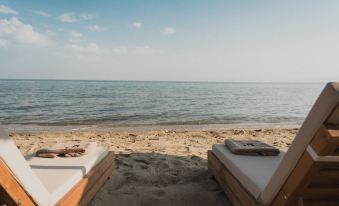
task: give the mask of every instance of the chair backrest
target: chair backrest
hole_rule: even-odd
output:
[[[317,159],[318,155],[332,156],[339,145],[332,142],[339,141],[336,139],[336,135],[337,130],[330,130],[339,125],[339,83],[328,83],[318,98],[305,120],[289,149],[273,175],[265,189],[261,194],[259,200],[264,204],[270,204],[274,199],[274,203],[278,202],[282,205],[295,200],[301,196],[306,198],[310,198],[310,192],[303,192],[311,184],[311,179],[316,177],[319,173],[322,167],[329,164],[323,165],[319,159]],[[338,157],[330,157],[331,160],[335,162],[339,159]],[[316,157],[314,153],[314,148],[316,151]],[[339,166],[339,162],[334,164]],[[325,153],[323,151],[332,151]],[[336,173],[339,174],[339,169]]]
[[[45,206],[49,205],[50,199],[50,194],[41,182],[37,177],[19,150],[14,142],[0,123],[0,157],[2,161],[6,164],[7,168],[9,168],[11,173],[15,176],[16,179],[33,200],[39,205]],[[0,175],[2,173],[0,170]]]

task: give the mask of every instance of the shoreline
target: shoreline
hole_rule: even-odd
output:
[[[59,126],[51,125],[23,124],[5,124],[3,125],[9,132],[14,133],[22,133],[57,132],[73,132],[71,131],[88,132],[92,131],[101,132],[109,131],[118,132],[127,132],[154,131],[165,130],[188,131],[202,131],[206,130],[239,129],[241,128],[246,129],[280,129],[278,128],[290,129],[299,128],[302,124],[298,122],[290,123],[292,122],[286,122],[284,123],[250,123],[228,124],[211,124],[191,125],[187,124],[183,125],[139,125],[126,125],[104,124],[80,125],[57,125]]]

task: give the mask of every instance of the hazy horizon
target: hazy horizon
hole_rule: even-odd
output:
[[[321,81],[218,81],[198,80],[145,80],[125,79],[43,79],[23,78],[0,78],[0,80],[7,80],[12,81],[10,80],[27,81],[111,81],[132,82],[172,82],[176,83],[181,82],[186,83],[184,82],[191,83],[195,83],[193,82],[202,83],[267,83],[280,84],[278,83],[285,84],[291,83],[302,84],[324,84],[329,82]]]
[[[52,3],[41,0],[31,2],[14,0],[0,0],[0,79],[7,79],[93,80],[158,81],[219,82],[318,82],[339,81],[339,60],[337,56],[339,49],[339,1],[291,1],[277,2],[245,1],[239,2],[218,0],[214,1],[195,0],[181,1],[157,1],[153,0],[141,1],[109,1],[105,0],[80,2],[62,0]]]

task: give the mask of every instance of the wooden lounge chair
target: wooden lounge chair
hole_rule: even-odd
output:
[[[14,142],[0,125],[0,199],[7,205],[20,205],[24,206],[39,205],[43,206],[60,205],[65,205],[69,206],[78,205],[87,205],[101,187],[113,173],[114,169],[114,153],[102,147],[96,147],[81,157],[63,158],[57,158],[53,159],[32,157],[32,155],[24,157],[20,152]]]
[[[339,205],[339,83],[328,83],[322,92],[308,115],[290,147],[287,152],[283,152],[278,156],[265,157],[263,156],[244,156],[231,154],[224,145],[213,145],[213,150],[208,152],[208,164],[209,170],[222,187],[232,203],[235,205],[244,205],[248,206],[259,205]]]

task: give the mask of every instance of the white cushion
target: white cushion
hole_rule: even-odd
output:
[[[40,179],[51,195],[51,204],[53,205],[59,201],[70,189],[74,186],[97,164],[108,154],[108,149],[101,147],[93,148],[91,152],[85,155],[80,157],[64,158],[43,158],[33,157],[30,155],[26,157],[29,164],[39,179]]]
[[[0,158],[4,161],[11,171],[15,176],[17,180],[28,193],[33,198],[35,202],[42,206],[46,206],[49,205],[51,197],[49,193],[40,180],[35,174],[26,161],[14,142],[9,136],[2,126],[0,124]]]
[[[321,125],[328,119],[328,122],[334,124],[339,124],[339,113],[336,107],[339,103],[339,83],[328,83],[320,95],[309,113],[287,152],[278,168],[277,168],[267,186],[260,196],[259,201],[263,204],[269,204],[277,194],[284,183],[293,169],[296,165],[302,154],[306,149],[311,140]],[[335,111],[332,117],[329,117],[332,111]]]
[[[266,186],[274,172],[277,167],[282,159],[285,153],[284,151],[280,151],[280,154],[277,156],[258,156],[240,155],[236,155],[230,152],[228,148],[223,144],[216,144],[218,145],[213,145],[212,150],[213,152],[218,158],[226,167],[240,182],[256,199],[257,199]]]

